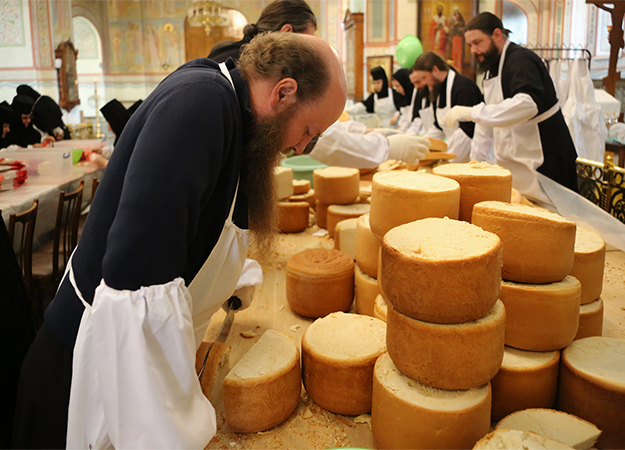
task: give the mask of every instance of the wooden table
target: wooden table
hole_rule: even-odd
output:
[[[313,320],[301,317],[290,310],[285,296],[285,265],[292,255],[309,248],[333,248],[333,240],[327,236],[314,236],[320,230],[316,225],[301,233],[280,235],[279,242],[275,253],[268,263],[263,263],[264,283],[257,291],[252,305],[246,310],[237,313],[227,343],[231,348],[229,365],[225,365],[219,372],[213,393],[217,412],[218,432],[206,448],[213,449],[323,449],[335,447],[350,447],[376,448],[370,428],[370,415],[364,415],[356,417],[344,416],[331,413],[314,404],[302,389],[302,398],[295,412],[281,425],[265,432],[249,434],[238,434],[230,431],[224,421],[221,383],[228,370],[242,357],[267,329],[276,329],[289,335],[300,345],[303,333]],[[611,247],[607,253],[602,298],[604,302],[604,336],[625,339],[625,253]],[[205,340],[213,341],[226,314],[221,311],[216,314],[207,331]],[[256,336],[252,338],[243,338],[241,332],[253,332]]]

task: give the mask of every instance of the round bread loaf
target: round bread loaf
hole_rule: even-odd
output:
[[[472,450],[493,450],[497,449],[516,450],[525,450],[529,449],[536,450],[573,450],[573,447],[531,431],[517,430],[498,428],[488,434],[478,441]]]
[[[572,342],[562,353],[558,398],[558,409],[582,418],[596,425],[602,432],[595,446],[602,449],[625,448],[625,340],[605,337],[589,337]]]
[[[327,219],[326,223],[328,232],[330,237],[334,238],[335,228],[338,223],[346,219],[357,218],[365,214],[369,213],[370,208],[370,204],[360,204],[338,205],[334,204],[327,207]]]
[[[490,311],[498,298],[501,282],[502,244],[496,234],[490,233],[468,223],[450,219],[428,218],[395,227],[385,234],[381,248],[380,280],[385,299],[400,312],[416,319],[437,323],[460,323],[479,319]]]
[[[368,276],[356,265],[355,268],[355,297],[356,309],[359,314],[374,316],[374,305],[376,297],[379,295],[377,280]]]
[[[458,324],[437,324],[417,320],[403,314],[388,304],[387,319],[387,350],[396,366],[407,376],[423,384],[442,389],[452,390],[473,388],[489,382],[500,368],[504,353],[505,311],[502,301],[498,301],[487,315],[475,321]]]
[[[380,242],[371,231],[369,220],[371,215],[365,214],[359,217],[357,224],[357,229],[355,255],[356,262],[364,273],[373,278],[377,278],[378,274],[378,263],[380,246]]]
[[[600,298],[593,302],[585,304],[580,307],[579,325],[577,333],[574,340],[576,340],[592,336],[602,336],[603,326],[604,305],[602,299]]]
[[[289,417],[299,403],[301,392],[301,378],[299,350],[291,338],[275,330],[267,330],[254,345],[228,373],[223,382],[225,421],[233,432],[252,433],[267,430],[281,423]],[[271,408],[267,405],[270,398]]]
[[[595,301],[600,297],[602,291],[606,246],[602,237],[597,233],[591,230],[578,226],[576,230],[574,261],[570,274],[579,280],[582,286],[581,301],[582,305]]]
[[[389,355],[385,354],[380,357],[375,366],[373,382],[373,402],[371,416],[371,427],[378,449],[469,449],[490,430],[490,415],[491,393],[490,384],[467,390],[455,391],[437,389],[419,383],[405,376],[393,363]]]
[[[512,176],[510,171],[502,167],[484,162],[479,162],[473,161],[469,163],[459,164],[444,164],[433,168],[431,173],[452,179],[458,182],[460,186],[460,195],[459,220],[471,222],[471,217],[473,206],[477,203],[490,200],[494,201],[511,202]]]
[[[310,181],[308,180],[293,180],[293,194],[295,195],[299,195],[306,194],[309,192],[310,188]]]
[[[398,171],[388,171],[375,174],[373,178],[371,202],[370,222],[371,230],[380,240],[391,229],[397,226],[417,220],[430,217],[448,217],[452,219],[458,219],[460,192],[460,186],[456,181],[440,176],[423,173]]]
[[[374,365],[378,357],[385,353],[385,323],[372,317],[354,314],[332,313],[325,317],[317,320],[311,324],[304,334],[302,340],[302,361],[304,386],[311,399],[321,407],[337,414],[354,415],[365,414],[371,411],[372,382]]]
[[[320,169],[313,170],[313,184],[315,188],[316,198],[322,203],[327,205],[338,204],[349,204],[354,203],[358,196],[360,187],[359,183],[360,177],[358,169],[341,167],[328,167]]]
[[[372,188],[372,182],[370,181],[364,181],[361,177],[359,192],[360,202],[365,203],[366,203],[368,198],[371,196]]]
[[[378,295],[375,300],[374,307],[374,311],[373,316],[387,323],[387,304],[382,295]]]
[[[520,349],[535,351],[550,351],[564,348],[572,342],[577,332],[579,324],[581,285],[575,277],[567,276],[564,280],[555,283],[543,284],[526,284],[503,281],[500,297],[506,308],[506,345]]]
[[[343,220],[336,224],[334,236],[334,247],[339,250],[349,255],[353,259],[355,259],[356,238],[357,230],[357,217]]]
[[[314,208],[316,205],[315,206],[315,201],[314,190],[310,189],[307,193],[299,195],[294,195],[288,198],[288,201],[296,202],[300,202],[304,201],[308,203],[310,207]]]
[[[569,274],[573,265],[576,228],[575,223],[567,220],[559,215],[536,207],[493,201],[487,201],[476,204],[473,209],[472,223],[487,231],[493,232],[501,238],[504,248],[502,278],[506,280],[528,283],[550,283],[562,280]]]
[[[286,268],[286,295],[288,303],[293,311],[303,316],[313,318],[322,317],[332,312],[349,310],[354,298],[354,261],[346,254],[335,249],[316,248],[305,250],[293,256],[288,260]]]
[[[327,211],[328,205],[320,202],[319,200],[315,200],[315,206],[317,225],[321,228],[327,229]]]
[[[514,412],[528,408],[551,408],[555,406],[558,381],[560,351],[542,352],[534,352],[521,350],[506,346],[500,370],[491,381],[492,391],[492,420],[498,420]]]
[[[308,227],[309,221],[309,211],[310,205],[306,202],[302,202],[282,201],[277,203],[278,225],[280,232],[287,233],[304,231]]]

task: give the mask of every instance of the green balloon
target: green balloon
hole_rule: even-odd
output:
[[[423,48],[419,39],[412,35],[406,35],[398,44],[396,48],[396,58],[401,67],[409,69],[413,66],[416,60],[423,52]]]

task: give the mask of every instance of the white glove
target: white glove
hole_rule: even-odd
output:
[[[261,266],[256,260],[246,259],[241,276],[234,291],[233,295],[238,297],[241,301],[241,306],[237,311],[243,310],[249,307],[253,299],[255,291],[255,286],[263,283],[263,275]],[[221,307],[227,310],[227,302]]]
[[[373,131],[379,133],[386,137],[397,134],[399,134],[402,132],[393,129],[387,128],[376,128],[371,131]]]
[[[400,134],[389,136],[387,138],[389,142],[389,158],[392,159],[401,160],[409,164],[416,164],[428,153],[431,142],[427,138],[418,137],[411,133],[412,134]]]
[[[462,106],[454,106],[445,114],[444,119],[445,123],[448,128],[456,128],[459,121],[471,121],[471,115],[474,107]]]

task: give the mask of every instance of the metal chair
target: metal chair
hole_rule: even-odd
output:
[[[84,186],[84,181],[81,181],[77,190],[68,194],[62,191],[59,195],[55,227],[54,232],[52,253],[44,251],[36,252],[33,257],[33,278],[39,287],[53,295],[57,288],[69,259],[77,244],[78,238],[78,230]]]

